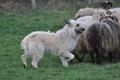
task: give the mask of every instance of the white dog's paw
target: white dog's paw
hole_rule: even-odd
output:
[[[63,64],[64,67],[68,67],[68,64]]]
[[[67,59],[69,58],[60,57],[62,62],[62,65],[66,67],[68,67],[68,63],[66,59]]]
[[[38,67],[33,65],[34,68],[38,68]]]
[[[64,65],[64,67],[68,67],[68,65]]]
[[[38,65],[32,62],[32,66],[35,68],[39,68],[36,66]]]
[[[63,62],[63,66],[68,67],[68,64],[66,60]]]

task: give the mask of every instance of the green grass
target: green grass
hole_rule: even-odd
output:
[[[111,63],[108,62],[110,61],[102,61],[103,65],[100,66],[95,64],[89,63],[91,61],[89,56],[86,56],[83,62],[84,63],[78,63],[75,59],[74,64],[69,64],[69,67],[67,68],[63,66],[60,60],[60,58],[49,53],[45,53],[42,59],[39,61],[38,66],[40,68],[36,69],[31,66],[31,60],[33,59],[29,58],[27,60],[28,66],[26,69],[22,67],[21,55],[24,54],[23,50],[20,49],[20,43],[23,38],[28,34],[31,32],[39,30],[44,31],[50,30],[50,31],[54,32],[62,28],[65,24],[63,20],[68,20],[73,18],[76,11],[36,11],[34,12],[30,11],[30,12],[22,14],[18,13],[6,14],[1,14],[0,17],[0,80],[119,80],[120,78],[120,63],[115,63],[117,64]]]

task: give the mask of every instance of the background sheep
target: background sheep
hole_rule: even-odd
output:
[[[95,23],[88,28],[90,29],[88,29],[86,38],[89,44],[89,48],[90,46],[94,53],[95,52],[97,55],[97,63],[100,64],[101,64],[102,56],[103,54],[111,56],[110,57],[110,62],[112,62],[112,54],[113,52],[117,52],[118,54],[117,50],[118,52],[119,42],[119,38],[118,29],[118,25],[113,20],[112,21],[113,17],[111,19],[110,15],[109,17],[102,17],[102,22],[99,22]],[[94,55],[93,52],[92,54]],[[94,60],[93,58],[92,60]]]
[[[118,12],[116,13],[120,14],[120,8],[114,8],[107,10],[113,12],[111,13]]]
[[[100,4],[100,8],[102,8],[106,10],[111,9],[113,4],[109,1],[105,1],[101,3]]]
[[[76,20],[80,17],[92,15],[95,13],[106,13],[106,10],[110,9],[111,7],[112,9],[112,3],[108,1],[106,1],[100,4],[100,8],[96,9],[92,8],[88,8],[80,9],[75,15],[74,19]]]
[[[120,8],[115,8],[108,10],[106,13],[107,15],[114,16],[117,18],[117,22],[120,27]]]

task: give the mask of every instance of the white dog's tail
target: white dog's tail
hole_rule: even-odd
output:
[[[37,36],[39,32],[33,32],[31,33],[24,38],[21,42],[21,49],[28,50],[28,46],[31,39],[33,37]]]
[[[26,36],[21,42],[21,49],[27,50],[28,48],[29,36]]]

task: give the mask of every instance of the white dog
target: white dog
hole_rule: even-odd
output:
[[[27,67],[26,59],[29,57],[32,57],[33,58],[32,62],[32,66],[36,68],[38,68],[37,65],[38,61],[42,58],[44,51],[48,51],[55,55],[60,56],[60,58],[62,62],[63,66],[68,67],[68,65],[67,61],[69,61],[74,58],[74,55],[70,52],[73,51],[76,46],[76,44],[78,40],[80,35],[79,34],[83,32],[85,30],[84,28],[80,26],[79,22],[78,22],[74,20],[69,20],[71,21],[66,21],[67,24],[65,25],[63,29],[60,30],[55,33],[46,32],[42,31],[36,31],[31,33],[24,38],[21,43],[21,47],[24,51],[26,53],[21,56],[23,64],[24,64],[24,67]]]

